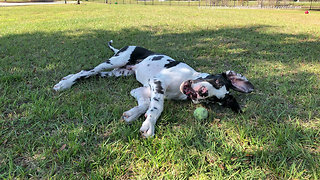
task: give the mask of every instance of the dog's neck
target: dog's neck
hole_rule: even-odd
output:
[[[195,80],[201,78],[205,78],[210,75],[207,73],[196,72],[194,75],[194,78],[191,80]]]

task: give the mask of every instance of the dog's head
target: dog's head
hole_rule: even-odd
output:
[[[253,91],[254,87],[247,79],[247,78],[240,74],[236,73],[233,71],[225,71],[227,72],[215,75],[209,75],[204,78],[200,78],[193,80],[188,80],[183,82],[180,87],[180,91],[186,95],[190,99],[195,103],[208,102],[212,101],[216,102],[220,102],[221,104],[225,104],[224,100],[225,101],[230,101],[230,96],[225,96],[229,94],[229,88],[243,93],[249,93]],[[235,102],[236,103],[235,99],[231,96]],[[239,112],[240,110],[234,110]],[[229,104],[225,106],[230,106]]]

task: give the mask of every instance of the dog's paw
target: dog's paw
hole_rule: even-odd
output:
[[[125,111],[127,112],[124,112],[122,116],[122,120],[123,120],[128,123],[130,123],[135,120],[139,117],[138,114],[131,114],[130,111]]]
[[[130,123],[135,120],[138,119],[141,114],[138,110],[140,110],[136,107],[133,108],[123,113],[122,117],[122,121],[123,120],[128,123]]]
[[[75,83],[74,81],[70,79],[70,77],[67,79],[63,79],[57,84],[52,88],[56,91],[61,91],[69,88]]]
[[[154,124],[147,119],[147,120],[144,121],[140,129],[140,131],[143,137],[147,138],[150,137],[154,136]]]

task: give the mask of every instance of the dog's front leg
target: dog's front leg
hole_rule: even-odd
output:
[[[159,78],[156,78],[149,80],[149,84],[151,92],[151,94],[150,101],[151,99],[150,105],[145,115],[146,119],[143,123],[140,129],[141,132],[144,137],[150,137],[154,135],[155,129],[155,125],[157,120],[161,114],[163,110],[164,100],[164,94],[166,89],[166,85]]]

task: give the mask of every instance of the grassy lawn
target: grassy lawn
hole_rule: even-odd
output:
[[[152,0],[108,0],[109,5],[110,4],[130,4],[153,5],[161,5],[184,6],[214,6],[223,7],[228,6],[232,8],[232,7],[243,8],[251,7],[260,8],[261,6],[261,1],[231,0],[226,1],[224,0],[202,0],[198,1],[186,0],[165,0],[167,1]],[[265,8],[277,7],[278,8],[286,8],[299,7],[305,9],[309,9],[311,4],[312,9],[319,9],[320,7],[320,2],[316,1],[311,3],[310,1],[303,2],[285,1],[277,1],[263,0],[262,3],[262,7]],[[84,3],[85,2],[106,3],[106,0],[84,0]]]
[[[110,5],[86,3],[80,5],[63,5],[12,7],[0,8],[0,178],[47,178],[51,177],[73,179],[90,178],[99,179],[106,178],[127,179],[200,178],[251,179],[255,178],[268,179],[320,179],[320,173],[320,39],[320,11],[312,11],[310,15],[305,15],[303,10],[265,10],[211,9],[192,7],[148,6],[136,5]],[[130,90],[140,86],[133,76],[125,78],[94,78],[78,83],[70,89],[62,92],[54,92],[52,88],[62,77],[99,64],[113,54],[105,45],[110,39],[114,39],[114,46],[139,45],[160,53],[164,53],[178,60],[186,62],[199,71],[217,73],[231,69],[246,75],[255,86],[256,90],[251,94],[246,95],[233,92],[244,110],[244,114],[238,115],[216,105],[209,110],[209,119],[201,121],[194,119],[192,113],[197,106],[189,102],[166,101],[164,111],[156,126],[156,134],[154,138],[144,139],[140,137],[139,131],[143,118],[129,125],[119,121],[122,113],[136,105],[135,99],[129,96]]]

